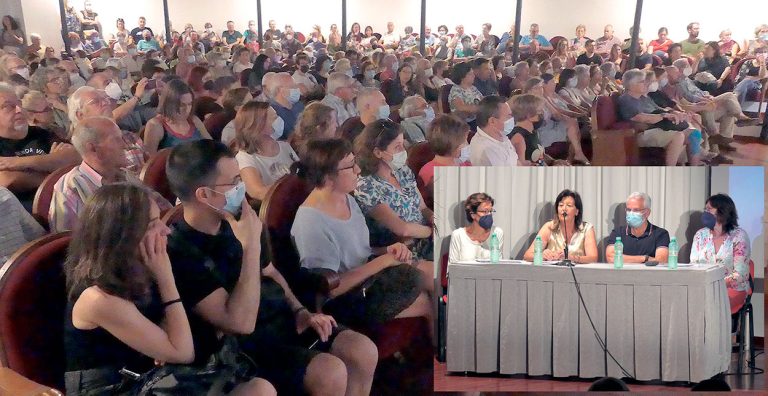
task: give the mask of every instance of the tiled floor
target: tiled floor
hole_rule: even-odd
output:
[[[453,392],[444,394],[471,395],[481,392],[566,392],[587,391],[592,381],[584,380],[559,379],[541,378],[526,378],[522,376],[495,376],[485,375],[481,376],[447,375],[445,363],[435,361],[434,380],[434,392]],[[751,394],[765,394],[765,374],[752,374],[739,376],[726,376],[726,380],[733,390],[742,390],[746,391],[761,390],[761,392],[744,392]],[[645,392],[689,392],[688,388],[683,385],[677,386],[671,386],[667,384],[637,384],[629,383],[628,385],[631,391]],[[758,368],[765,368],[765,354],[760,354],[756,359]]]

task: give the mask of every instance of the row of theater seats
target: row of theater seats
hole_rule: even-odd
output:
[[[63,327],[66,302],[65,283],[62,267],[71,237],[70,231],[45,236],[24,246],[0,268],[0,337],[0,394],[58,394],[57,389],[63,389],[64,368]],[[284,276],[305,306],[319,309],[321,303],[340,282],[336,273],[324,271],[311,271],[301,268],[298,254],[291,240],[290,231],[296,212],[311,190],[305,182],[296,175],[286,175],[272,186],[264,201],[255,203],[260,207],[259,214],[265,226],[267,247],[271,260]],[[432,362],[433,350],[430,335],[430,326],[425,318],[402,318],[381,325],[357,329],[370,337],[377,344],[380,360],[374,380],[374,389],[377,394],[393,395],[408,394],[432,394]],[[147,186],[156,190],[171,202],[177,201],[168,185],[164,167],[171,149],[165,149],[160,151],[147,162],[141,173],[141,179]],[[47,226],[48,213],[53,187],[57,180],[72,167],[58,170],[49,176],[38,190],[34,205],[35,217]],[[179,205],[162,214],[164,221],[170,226],[183,219],[183,206]]]

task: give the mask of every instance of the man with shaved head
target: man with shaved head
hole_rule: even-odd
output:
[[[372,88],[365,88],[358,93],[356,106],[360,115],[355,117],[350,118],[340,126],[341,136],[349,141],[353,141],[356,136],[359,135],[366,126],[380,119],[387,119],[389,116],[389,108],[383,95],[379,90]]]
[[[605,26],[604,31],[604,35],[598,38],[595,42],[595,53],[602,55],[606,55],[610,54],[610,51],[614,44],[622,45],[622,41],[618,38],[614,36],[614,30],[613,26],[609,24]]]
[[[126,181],[134,183],[142,183],[137,179],[123,170],[128,164],[124,151],[126,147],[122,137],[122,132],[112,119],[100,116],[83,119],[74,129],[71,138],[72,143],[82,158],[82,163],[60,178],[54,187],[49,214],[49,221],[52,232],[59,232],[74,229],[79,215],[83,208],[87,199],[91,196],[103,185]],[[162,212],[172,206],[158,194],[154,193],[153,198]]]

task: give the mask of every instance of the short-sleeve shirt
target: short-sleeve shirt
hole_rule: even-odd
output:
[[[698,72],[708,72],[712,74],[715,78],[719,79],[727,67],[731,66],[727,58],[722,56],[711,59],[702,58],[699,63],[698,68]]]
[[[626,93],[621,95],[618,99],[619,114],[622,120],[629,121],[638,114],[649,114],[661,109],[651,100],[645,96],[641,96],[640,98],[636,98]]]
[[[240,170],[250,167],[257,170],[261,176],[263,185],[270,185],[283,176],[289,173],[291,164],[299,160],[298,156],[288,143],[280,140],[278,143],[280,150],[276,156],[270,157],[264,156],[256,153],[250,154],[244,151],[239,151],[236,156]]]
[[[586,65],[601,65],[602,63],[602,57],[596,53],[591,57],[589,57],[586,53],[582,53],[584,54],[579,55],[576,61],[576,64],[579,65],[583,64]]]
[[[23,157],[48,154],[55,139],[53,134],[44,129],[30,125],[26,137],[19,139],[9,139],[0,137],[0,157]]]
[[[305,107],[303,103],[299,102],[294,103],[290,109],[283,106],[276,102],[270,102],[271,106],[276,112],[279,117],[284,121],[284,127],[283,134],[280,139],[285,141],[293,132],[299,116],[303,111]]]
[[[216,327],[198,315],[193,313],[194,307],[212,293],[221,287],[231,294],[240,278],[243,255],[243,249],[228,223],[222,221],[220,231],[215,235],[209,235],[196,230],[183,220],[172,227],[172,231],[168,238],[168,253],[179,294],[187,310],[194,343],[196,363],[203,363],[220,347]],[[276,312],[272,306],[264,303],[263,299],[268,290],[278,290],[279,286],[275,287],[275,282],[268,278],[262,277],[262,302],[259,307],[259,316],[257,320],[257,328],[264,324],[263,318]],[[261,263],[263,268],[268,259],[265,255],[267,249],[262,249]],[[285,315],[285,306],[276,311]],[[290,307],[287,306],[287,315],[291,315]],[[264,237],[262,233],[262,246]]]
[[[622,45],[622,41],[618,37],[614,36],[610,39],[605,38],[605,36],[602,36],[595,41],[595,51],[600,54],[605,53],[605,54],[610,53],[611,48],[616,44]]]
[[[410,168],[404,167],[394,171],[394,177],[401,186],[401,190],[376,175],[369,175],[360,178],[354,195],[362,211],[366,216],[366,220],[370,231],[370,244],[374,247],[388,246],[397,241],[397,237],[388,229],[370,216],[370,212],[380,204],[387,204],[403,221],[411,223],[426,224],[420,209],[421,200],[414,175]]]
[[[478,127],[477,131],[470,143],[470,162],[476,166],[517,166],[518,157],[510,140],[506,136],[500,141],[490,136]]]
[[[366,263],[372,252],[370,245],[369,232],[364,215],[353,197],[346,195],[351,215],[349,219],[344,220],[332,217],[314,208],[305,206],[299,207],[291,230],[291,234],[298,251],[302,267],[311,269],[318,268],[329,269],[340,273],[344,273]]]
[[[454,99],[458,98],[466,104],[471,105],[477,105],[482,100],[483,96],[481,92],[473,85],[466,89],[457,84],[456,84],[451,87],[449,94],[449,98],[450,108],[452,112],[457,111],[453,103]],[[471,121],[476,118],[473,116],[466,120]]]
[[[535,40],[539,42],[539,43],[542,47],[546,47],[551,46],[551,44],[548,39],[547,39],[542,35],[536,35]],[[530,45],[530,44],[533,40],[533,38],[529,35],[524,35],[520,43],[522,45]]]
[[[221,36],[225,41],[228,44],[233,44],[239,39],[243,37],[243,36],[240,32],[235,30],[231,35],[228,31],[224,31]]]
[[[130,31],[130,34],[133,38],[134,42],[137,43],[141,40],[143,39],[143,30],[148,30],[154,37],[154,34],[151,28],[147,27],[142,28],[138,27],[135,28]]]
[[[621,237],[623,245],[623,254],[633,256],[655,256],[657,248],[668,248],[670,239],[668,231],[660,227],[653,225],[649,221],[645,231],[641,236],[637,237],[628,232],[628,226],[615,228],[609,236],[607,244],[611,245],[615,244],[616,237]]]
[[[0,223],[0,262],[4,262],[19,249],[23,245],[46,234],[46,232],[40,224],[27,212],[19,201],[7,188],[0,186],[0,211],[3,219]]]
[[[680,42],[682,49],[682,54],[690,56],[697,56],[701,52],[702,52],[706,44],[703,40],[697,39],[696,43],[692,43],[686,39]]]

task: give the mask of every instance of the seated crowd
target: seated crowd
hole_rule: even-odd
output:
[[[148,28],[144,16],[130,32],[120,18],[109,41],[89,2],[81,12],[66,4],[66,28],[72,53],[58,53],[30,34],[30,45],[12,17],[3,18],[3,48],[0,52],[0,204],[6,209],[0,224],[0,257],[3,261],[21,246],[47,232],[75,232],[66,264],[68,300],[66,331],[68,392],[149,391],[121,381],[120,367],[145,373],[155,364],[174,363],[150,375],[175,375],[179,385],[206,391],[215,386],[234,394],[370,394],[378,356],[376,345],[357,329],[401,318],[426,318],[430,324],[433,268],[433,214],[430,205],[435,166],[533,166],[591,164],[587,149],[596,98],[616,93],[619,119],[636,124],[638,146],[664,148],[666,165],[728,162],[720,153],[732,149],[734,124],[754,122],[741,109],[752,92],[766,81],[767,26],[742,46],[723,34],[719,43],[698,40],[698,24],[689,25],[690,37],[677,46],[663,35],[638,50],[636,65],[628,66],[628,45],[615,37],[609,24],[601,38],[588,40],[584,26],[577,27],[575,39],[548,40],[534,23],[528,36],[514,38],[514,27],[499,38],[486,23],[478,36],[440,26],[436,35],[427,27],[426,54],[418,52],[420,37],[409,26],[401,36],[390,21],[385,35],[354,23],[345,38],[334,24],[327,38],[317,24],[307,36],[286,25],[281,32],[273,20],[260,38],[254,20],[242,34],[231,20],[220,35],[207,23],[203,33],[188,24],[168,42]],[[292,220],[290,235],[303,270],[334,272],[340,281],[320,307],[305,307],[297,296],[304,295],[267,253],[267,233],[256,211],[288,174],[301,180],[309,191]],[[43,227],[28,213],[40,184],[55,170],[60,176],[55,182]],[[145,181],[143,169],[161,154],[167,155],[166,178],[173,199]],[[408,156],[417,149],[431,154],[415,167]],[[184,212],[174,223],[164,219],[176,203]],[[727,78],[738,57],[745,59],[735,81]],[[511,64],[513,42],[519,42],[523,60]],[[240,353],[249,357],[247,365],[231,357]],[[481,215],[468,213],[468,220],[479,221]]]

